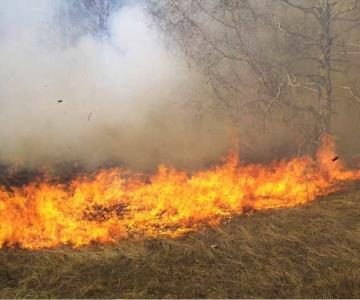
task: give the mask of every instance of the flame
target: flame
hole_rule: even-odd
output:
[[[165,166],[160,166],[157,173],[150,177],[120,169],[102,170],[92,178],[80,177],[67,184],[54,184],[49,180],[33,182],[22,187],[14,187],[10,191],[0,186],[0,248],[17,246],[29,249],[49,248],[65,245],[77,247],[94,243],[108,243],[129,238],[177,237],[206,225],[215,225],[225,218],[254,211],[296,206],[313,200],[320,195],[325,195],[340,189],[342,182],[360,179],[360,170],[352,171],[346,170],[341,161],[335,160],[334,144],[331,138],[325,136],[315,159],[308,156],[300,157],[285,161],[278,161],[266,166],[260,165],[242,165],[234,152],[230,153],[222,165],[190,175]]]

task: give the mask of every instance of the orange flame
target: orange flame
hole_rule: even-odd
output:
[[[329,137],[325,137],[315,159],[306,156],[286,161],[278,161],[267,166],[257,165],[241,165],[235,153],[230,153],[224,164],[205,171],[198,172],[190,176],[185,173],[160,165],[158,172],[147,180],[142,176],[118,169],[105,170],[98,172],[94,178],[79,177],[67,185],[55,184],[48,181],[31,183],[22,187],[15,187],[10,191],[0,186],[0,246],[17,246],[30,249],[49,248],[67,244],[77,247],[95,242],[106,243],[128,238],[177,237],[205,225],[215,225],[225,218],[252,211],[295,206],[314,200],[318,196],[328,194],[339,189],[341,182],[360,179],[360,171],[347,171],[339,160],[335,160],[334,143]]]

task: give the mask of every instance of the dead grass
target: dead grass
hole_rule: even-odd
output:
[[[278,211],[271,211],[235,218],[226,224],[214,229],[207,229],[178,240],[150,240],[142,242],[125,241],[112,246],[99,246],[76,250],[67,248],[42,251],[27,251],[16,249],[4,249],[0,251],[0,297],[5,298],[251,298],[360,298],[360,185],[353,187],[347,192],[323,198],[314,203],[297,208]]]

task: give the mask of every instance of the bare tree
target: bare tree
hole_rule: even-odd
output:
[[[360,22],[360,1],[354,0],[218,0],[214,1],[198,0],[156,0],[148,2],[148,10],[161,30],[185,52],[190,62],[199,65],[207,75],[221,106],[235,121],[247,114],[264,116],[291,123],[296,120],[305,124],[311,124],[312,136],[316,140],[321,134],[331,132],[331,120],[334,113],[334,101],[348,98],[360,103],[359,92],[356,88],[358,79],[353,75],[359,68],[360,47],[358,37]]]
[[[109,18],[123,5],[130,2],[130,0],[63,0],[56,2],[57,6],[55,12],[55,19],[58,39],[58,43],[59,48],[71,45],[84,35],[88,34],[103,37],[109,35]]]
[[[119,1],[113,0],[82,0],[83,3],[87,10],[97,18],[97,25],[98,29],[102,32],[106,32],[107,30],[108,20],[111,14],[111,13],[116,7],[119,3]]]

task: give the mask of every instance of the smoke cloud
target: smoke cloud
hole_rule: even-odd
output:
[[[58,12],[64,0],[5,0],[0,2],[0,164],[37,168],[75,162],[90,169],[115,164],[142,170],[153,170],[158,164],[169,164],[177,167],[190,169],[203,167],[218,160],[230,147],[234,137],[240,136],[241,158],[252,161],[263,161],[297,153],[296,133],[282,125],[267,125],[264,132],[252,127],[247,115],[237,124],[233,124],[217,115],[202,108],[211,106],[214,96],[205,81],[193,66],[189,67],[182,56],[162,43],[158,33],[149,26],[147,17],[141,4],[127,4],[120,9],[110,18],[108,36],[81,34],[76,22],[71,22]],[[341,156],[352,157],[359,152],[359,144],[354,139],[354,132],[358,131],[358,110],[346,108],[347,113],[336,117],[334,127]],[[76,36],[72,41],[69,35]]]
[[[150,30],[141,5],[125,5],[110,19],[108,38],[85,35],[70,45],[63,47],[65,36],[59,33],[58,23],[54,22],[59,0],[5,0],[0,3],[0,108],[0,164],[22,164],[33,167],[62,162],[79,162],[90,167],[96,167],[110,162],[141,169],[150,169],[163,162],[182,167],[199,167],[220,157],[229,147],[228,123],[210,114],[198,115],[190,104],[211,97],[199,75],[185,64],[183,60],[170,53],[159,41],[156,32]]]

